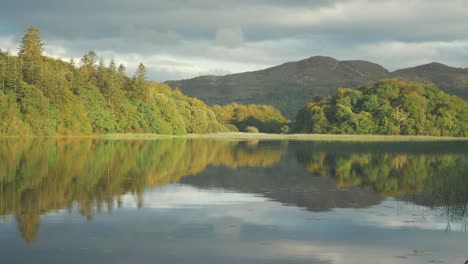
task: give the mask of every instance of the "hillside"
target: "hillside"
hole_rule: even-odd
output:
[[[286,115],[290,117],[298,110],[298,106],[303,105],[316,95],[329,95],[335,92],[338,87],[350,87],[367,85],[387,77],[389,72],[379,65],[363,61],[341,61],[328,57],[314,57],[298,62],[292,62],[263,70],[223,76],[203,76],[188,80],[166,82],[173,87],[179,87],[184,93],[201,99],[210,104],[227,104],[233,102],[241,103],[270,104],[281,110]]]
[[[316,95],[324,96],[333,95],[338,87],[352,87],[367,86],[385,78],[396,78],[407,81],[432,82],[448,93],[468,98],[468,69],[459,69],[434,63],[413,68],[404,69],[392,72],[377,64],[365,61],[339,61],[330,57],[318,56],[296,62],[291,62],[263,70],[222,76],[201,76],[192,79],[166,82],[172,87],[178,87],[185,93],[203,100],[209,104],[228,104],[232,102],[254,104],[270,104],[281,110],[283,114],[290,118],[294,115],[300,106],[308,102]]]

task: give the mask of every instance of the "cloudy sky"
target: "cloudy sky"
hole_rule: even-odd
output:
[[[458,67],[468,67],[468,0],[258,0],[82,0],[78,1],[56,0],[8,0],[3,2],[0,11],[0,49],[16,52],[19,40],[29,25],[37,25],[41,30],[47,54],[67,59],[71,57],[79,58],[89,50],[93,50],[106,59],[114,58],[118,63],[124,63],[131,71],[141,61],[149,68],[150,78],[161,81],[193,77],[208,74],[222,74],[261,69],[289,61],[294,61],[317,55],[331,56],[341,60],[360,59],[376,62],[391,70],[436,61]]]

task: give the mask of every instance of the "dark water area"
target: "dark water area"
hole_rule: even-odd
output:
[[[363,143],[287,141],[247,141],[196,139],[140,140],[104,140],[82,139],[44,140],[9,140],[0,140],[0,263],[326,263],[465,263],[468,257],[468,141],[448,142],[395,142]]]

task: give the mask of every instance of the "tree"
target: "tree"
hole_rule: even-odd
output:
[[[5,57],[7,57],[0,51],[0,83],[2,88],[1,89],[4,93],[6,89],[6,70],[7,66]]]
[[[120,76],[125,76],[126,74],[126,69],[124,65],[120,64],[118,68],[119,77]]]
[[[149,96],[149,91],[148,86],[146,82],[146,77],[147,71],[145,66],[141,63],[140,63],[138,67],[134,76],[133,95],[134,98],[139,100],[142,101],[147,101],[150,99]]]
[[[20,44],[20,49],[18,55],[23,64],[22,71],[24,80],[31,84],[36,84],[40,78],[40,74],[42,58],[43,47],[44,45],[41,39],[39,30],[35,27],[31,26],[27,31],[22,40]]]
[[[280,133],[284,132],[281,128],[289,123],[284,116],[282,116],[281,112],[272,106],[268,105],[256,105],[252,104],[248,105],[234,103],[224,106],[214,105],[213,108],[217,118],[220,122],[231,124],[237,127],[238,130],[245,131],[248,126],[256,127],[260,132],[267,133]]]
[[[387,79],[369,87],[363,87],[358,89],[340,88],[336,96],[324,99],[315,99],[297,113],[294,128],[295,132],[315,133],[379,134],[400,135],[467,136],[466,128],[468,124],[468,105],[463,99],[447,95],[433,85]]]
[[[82,57],[82,58],[80,62],[81,66],[80,69],[80,73],[79,75],[81,84],[84,84],[95,81],[96,71],[96,66],[97,56],[95,52],[91,51]]]
[[[135,78],[140,81],[142,81],[146,80],[147,71],[145,66],[143,65],[145,64],[140,63],[136,71]]]
[[[6,57],[6,67],[5,80],[4,78],[5,84],[5,88],[12,90],[16,92],[18,88],[19,79],[21,78],[21,74],[19,70],[18,63],[18,58],[14,56],[11,56],[7,50]]]

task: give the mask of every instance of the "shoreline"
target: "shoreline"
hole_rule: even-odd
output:
[[[418,136],[396,135],[358,135],[336,134],[277,134],[255,133],[231,132],[225,133],[198,134],[176,135],[144,134],[110,134],[94,135],[72,136],[54,136],[50,137],[24,136],[4,136],[0,138],[5,139],[33,138],[46,139],[83,139],[87,138],[92,139],[119,140],[146,140],[169,139],[177,138],[200,139],[245,140],[284,140],[307,141],[324,141],[347,142],[380,142],[385,141],[389,142],[422,141],[468,141],[468,137],[452,137],[430,136]]]

